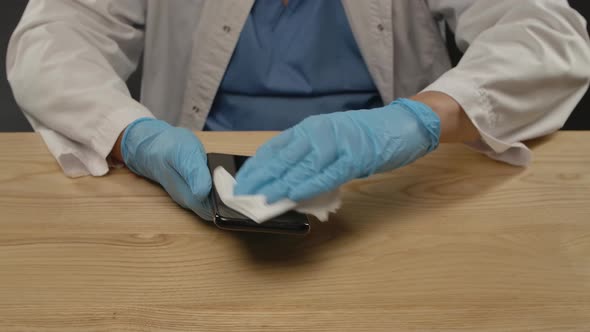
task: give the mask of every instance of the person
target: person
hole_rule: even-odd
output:
[[[236,195],[264,194],[270,203],[285,198],[303,200],[338,187],[349,180],[405,166],[436,149],[440,142],[463,142],[494,159],[517,165],[528,165],[532,154],[522,142],[559,130],[586,91],[590,75],[590,51],[585,20],[563,0],[364,0],[255,0],[165,1],[149,0],[31,0],[10,41],[7,60],[8,77],[15,96],[24,113],[68,176],[105,175],[112,164],[123,163],[133,172],[160,183],[176,202],[206,219],[210,217],[206,199],[211,187],[204,148],[191,130],[285,130],[262,146],[237,175]],[[457,45],[465,53],[459,64],[452,69],[442,33],[446,23],[455,32]],[[143,57],[141,104],[131,98],[125,82]]]

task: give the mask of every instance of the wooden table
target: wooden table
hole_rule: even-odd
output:
[[[304,238],[245,234],[220,231],[175,205],[160,188],[122,169],[101,178],[70,179],[63,176],[39,137],[33,134],[0,134],[0,331],[392,331],[473,330],[590,331],[590,132],[558,134],[532,143],[536,159],[530,168],[522,169],[494,162],[459,145],[447,145],[410,167],[349,184],[344,189],[344,207],[326,224],[313,223],[312,234]],[[204,133],[199,135],[210,152],[250,153],[272,133]]]

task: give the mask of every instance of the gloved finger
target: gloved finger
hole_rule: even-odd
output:
[[[206,200],[201,200],[193,202],[189,207],[189,208],[201,218],[207,221],[213,221],[214,217],[213,216],[212,208],[211,208],[209,199],[204,199]]]
[[[205,152],[199,140],[191,133],[190,134],[192,137],[189,141],[184,141],[180,147],[175,152],[169,165],[172,168],[179,174],[190,190],[193,195],[201,199],[207,198],[212,186],[211,177],[207,165]]]
[[[205,157],[204,155],[199,163],[195,162],[193,165],[193,169],[190,173],[188,181],[189,187],[194,196],[205,199],[204,198],[208,197],[212,187],[212,182],[211,175],[208,168]]]
[[[284,182],[281,178],[269,182],[263,186],[258,190],[257,190],[256,194],[265,195],[267,204],[272,204],[282,199],[287,198],[288,193],[291,188],[288,183]]]
[[[331,130],[324,130],[320,138],[318,134],[309,136],[307,140],[310,144],[310,150],[305,157],[296,163],[291,163],[289,167],[284,170],[281,177],[274,179],[274,181],[270,181],[258,189],[255,193],[266,196],[268,204],[271,204],[281,199],[287,198],[289,192],[293,189],[321,172],[336,161],[339,155],[339,142]],[[309,134],[303,133],[308,137]]]
[[[352,166],[341,157],[318,173],[307,178],[307,180],[301,182],[290,190],[288,194],[288,198],[294,201],[300,201],[310,199],[321,194],[335,190],[342,185],[355,178]]]
[[[257,193],[260,188],[280,178],[292,167],[307,156],[311,152],[312,146],[306,138],[302,138],[294,137],[292,142],[271,157],[255,155],[245,163],[250,165],[248,168],[243,168],[238,171],[236,178],[237,183],[234,192],[237,195],[252,195]]]
[[[293,130],[289,129],[274,137],[264,144],[256,151],[255,155],[247,160],[236,175],[236,182],[250,175],[260,169],[260,165],[265,165],[267,160],[273,159],[275,155],[288,146],[293,140]]]
[[[265,196],[269,204],[271,204],[282,199],[289,197],[289,192],[311,178],[322,172],[323,169],[331,165],[337,157],[337,151],[331,152],[333,153],[315,150],[313,152],[307,155],[304,159],[288,168],[282,177],[268,183],[257,190],[256,194],[260,194]]]
[[[268,204],[272,204],[280,200],[288,197],[288,193],[298,184],[290,181],[289,181],[285,175],[278,178],[273,178],[268,181],[253,193],[265,196]],[[297,174],[297,177],[301,178],[305,178],[313,175],[316,171],[312,170],[312,168],[306,165],[311,164],[308,162],[302,162],[291,166],[285,173]],[[292,176],[289,178],[293,178],[296,176]]]
[[[184,208],[193,211],[203,219],[211,221],[213,218],[208,196],[203,197],[193,194],[187,183],[185,182],[183,177],[172,168],[168,168],[162,178],[161,184],[175,202]]]
[[[267,142],[257,149],[256,154],[262,157],[270,157],[290,144],[293,140],[294,132],[293,127],[282,132],[276,136],[272,138]]]

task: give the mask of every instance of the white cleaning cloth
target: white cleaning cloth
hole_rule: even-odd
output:
[[[329,213],[334,212],[340,207],[341,203],[340,194],[338,190],[321,195],[306,201],[302,201],[298,203],[288,199],[285,199],[272,204],[266,204],[266,197],[262,195],[240,196],[234,196],[234,187],[236,183],[235,178],[222,167],[218,167],[214,170],[213,179],[218,195],[225,205],[238,212],[244,215],[258,223],[262,223],[291,210],[294,210],[301,213],[314,215],[321,221],[327,221]]]

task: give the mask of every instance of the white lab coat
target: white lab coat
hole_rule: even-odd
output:
[[[107,157],[119,133],[131,122],[139,117],[154,116],[174,124],[196,130],[201,130],[254,0],[30,0],[23,17],[10,41],[7,64],[8,76],[17,101],[36,131],[40,132],[51,152],[68,176],[102,175],[108,172]],[[481,134],[482,140],[471,145],[494,159],[525,166],[530,160],[530,152],[522,142],[558,130],[586,91],[590,76],[590,49],[584,19],[563,0],[342,0],[353,32],[374,81],[384,101],[410,96],[423,90],[439,91],[448,94],[460,103]],[[459,47],[467,52],[460,64],[451,70],[440,27],[444,20],[454,29]],[[136,68],[143,50],[144,57],[141,103],[133,101],[124,82]]]

